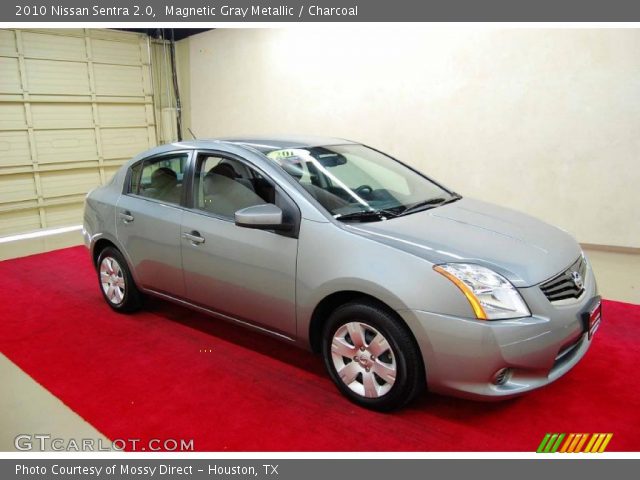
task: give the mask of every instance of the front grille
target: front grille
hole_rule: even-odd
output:
[[[540,287],[545,296],[552,302],[568,299],[575,299],[580,297],[584,291],[584,283],[586,275],[587,266],[585,258],[581,255],[578,260],[565,271],[540,285]],[[575,273],[579,274],[579,281],[576,283]]]

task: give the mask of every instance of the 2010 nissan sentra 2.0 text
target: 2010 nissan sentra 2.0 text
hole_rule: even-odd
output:
[[[479,399],[509,398],[546,385],[568,372],[586,353],[601,319],[600,299],[590,263],[570,234],[524,214],[459,195],[399,161],[373,148],[342,139],[283,137],[184,141],[154,148],[125,163],[109,183],[92,191],[86,198],[83,233],[97,271],[98,286],[108,305],[117,312],[131,312],[141,307],[145,296],[153,295],[265,333],[290,344],[321,353],[331,378],[344,395],[363,407],[387,411],[404,405],[425,390]]]

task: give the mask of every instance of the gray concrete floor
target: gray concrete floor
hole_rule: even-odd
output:
[[[613,300],[636,304],[640,304],[640,254],[620,253],[597,250],[585,250],[594,270],[597,280],[600,293],[603,298]]]
[[[49,434],[53,437],[78,440],[85,438],[101,440],[104,444],[108,444],[108,439],[20,369],[5,356],[0,353],[0,377],[2,384],[0,391],[0,451],[15,451],[14,440],[18,434]],[[620,253],[597,250],[585,250],[595,271],[601,293],[604,298],[631,303],[640,304],[640,281],[638,277],[640,270],[640,254]],[[82,240],[79,231],[52,236],[0,244],[0,260],[33,254],[81,244]]]
[[[62,438],[67,442],[72,438],[79,443],[84,439],[94,439],[95,446],[99,440],[106,446],[110,444],[109,440],[92,426],[34,380],[0,352],[0,377],[2,381],[2,388],[0,392],[0,451],[11,451],[16,450],[14,441],[18,435],[51,435],[51,438]],[[31,439],[31,443],[39,450],[40,440]],[[45,450],[50,450],[50,441],[45,442]]]

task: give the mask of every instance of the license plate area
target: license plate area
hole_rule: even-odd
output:
[[[583,326],[585,331],[588,335],[588,339],[592,338],[599,326],[602,318],[602,308],[601,297],[595,297],[591,302],[588,309],[581,314],[582,318]]]

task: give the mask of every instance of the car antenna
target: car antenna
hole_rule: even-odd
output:
[[[196,139],[197,141],[197,137],[196,136],[191,129],[191,128],[188,127],[187,129],[195,141]]]

